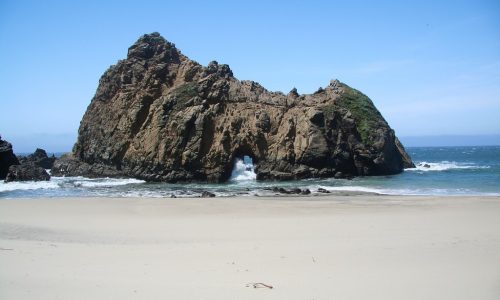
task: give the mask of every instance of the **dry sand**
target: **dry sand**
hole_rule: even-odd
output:
[[[500,197],[329,196],[300,198],[158,199],[113,199],[105,198],[0,200],[0,299],[305,299],[500,299]],[[270,289],[260,285],[254,288],[252,283],[263,283],[274,287]]]

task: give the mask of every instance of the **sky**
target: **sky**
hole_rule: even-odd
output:
[[[464,136],[482,135],[487,136],[500,136],[500,0],[454,1],[245,1],[44,1],[0,0],[0,135],[13,144],[15,152],[32,152],[38,146],[52,152],[69,151],[75,142],[80,121],[96,90],[100,77],[109,66],[126,57],[127,50],[141,35],[156,31],[179,48],[185,55],[204,65],[213,60],[228,64],[237,78],[257,81],[269,90],[287,92],[296,87],[299,93],[311,93],[335,78],[361,91],[370,97],[399,137],[455,135]]]

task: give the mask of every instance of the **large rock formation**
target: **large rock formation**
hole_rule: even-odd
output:
[[[5,179],[7,174],[8,174],[9,167],[12,165],[18,165],[19,163],[18,159],[14,153],[13,152],[12,145],[8,142],[4,140],[3,141],[0,135],[0,180],[1,180]]]
[[[205,67],[189,59],[157,33],[143,36],[129,48],[127,58],[110,67],[100,79],[99,86],[80,124],[78,139],[72,154],[56,162],[52,175],[129,176],[154,181],[200,181],[219,182],[228,180],[236,158],[248,155],[253,158],[258,179],[293,179],[315,177],[396,174],[413,164],[392,130],[367,96],[336,80],[313,94],[300,96],[294,88],[288,95],[278,92],[270,92],[256,82],[236,80],[228,65],[212,62]]]

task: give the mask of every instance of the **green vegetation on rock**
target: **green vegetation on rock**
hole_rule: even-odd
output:
[[[327,118],[332,119],[334,118],[335,110],[336,112],[338,108],[334,105],[327,105],[323,107],[323,111],[325,115]]]
[[[359,132],[363,143],[370,144],[371,140],[371,136],[375,134],[376,129],[382,126],[388,126],[384,119],[371,100],[365,95],[357,90],[344,85],[343,86],[343,92],[337,103],[341,107],[343,107],[349,110],[357,124],[358,132]]]
[[[184,102],[198,95],[198,89],[196,84],[191,82],[182,85],[176,88],[173,92],[175,94],[176,98],[182,102]]]

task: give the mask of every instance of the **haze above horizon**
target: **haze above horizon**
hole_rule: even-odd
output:
[[[340,2],[330,1],[253,1],[249,4],[223,0],[216,3],[198,1],[143,1],[139,4],[132,1],[87,1],[76,3],[61,1],[6,1],[0,2],[0,81],[0,135],[13,144],[16,152],[31,152],[38,146],[51,152],[68,151],[75,142],[79,123],[97,87],[99,78],[109,66],[126,57],[127,49],[143,34],[156,31],[173,43],[186,55],[204,65],[213,60],[230,65],[236,78],[257,81],[269,90],[279,90],[286,93],[294,87],[301,93],[311,93],[335,78],[361,91],[370,97],[399,137],[427,136],[479,136],[496,138],[500,133],[500,1],[421,1],[409,4],[405,3],[357,1]]]

